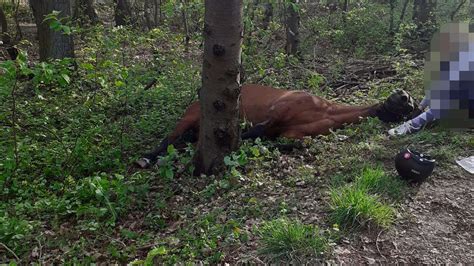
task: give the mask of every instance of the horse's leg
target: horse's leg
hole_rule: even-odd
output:
[[[242,140],[251,139],[255,139],[260,137],[260,138],[265,136],[265,132],[268,127],[270,120],[266,120],[266,121],[259,123],[252,127],[247,130],[246,132],[242,133],[241,138]]]
[[[144,156],[135,162],[135,164],[142,168],[148,168],[157,161],[157,157],[161,156],[166,154],[168,146],[175,143],[178,139],[188,132],[196,130],[199,126],[200,112],[199,102],[195,102],[187,109],[182,119],[178,123],[173,132],[167,137],[162,140],[159,146],[150,152],[145,154]]]

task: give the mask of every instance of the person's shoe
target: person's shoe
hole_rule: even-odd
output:
[[[411,121],[407,121],[399,126],[391,129],[387,133],[391,136],[399,136],[404,135],[418,131],[422,128],[421,127],[417,128],[412,125]]]

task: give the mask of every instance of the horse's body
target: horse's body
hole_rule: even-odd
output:
[[[376,116],[385,121],[398,121],[402,115],[389,112],[382,103],[368,106],[352,106],[335,103],[302,91],[292,91],[277,89],[271,87],[258,85],[244,85],[241,90],[240,113],[241,117],[253,125],[248,131],[242,134],[242,138],[269,137],[303,138],[305,136],[313,136],[329,133],[331,129],[341,128],[345,124],[360,122],[363,117]],[[200,103],[198,101],[191,104],[171,134],[165,138],[159,147],[136,163],[142,167],[146,167],[160,155],[166,151],[166,147],[188,131],[198,132],[200,119]],[[413,102],[406,92],[398,92],[391,96],[396,108],[405,115],[413,110]]]

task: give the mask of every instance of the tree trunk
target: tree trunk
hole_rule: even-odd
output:
[[[405,2],[404,2],[400,17],[400,21],[399,24],[403,23],[404,18],[406,14],[406,11],[408,6],[409,0],[405,0]]]
[[[343,8],[343,12],[347,13],[348,12],[349,0],[344,0]]]
[[[8,22],[5,14],[3,10],[3,6],[0,6],[0,18],[1,34],[1,38],[2,42],[6,45],[9,45],[11,40],[10,36],[8,32]]]
[[[390,0],[389,5],[390,3],[390,16],[389,29],[389,33],[392,37],[393,36],[395,32],[394,29],[394,13],[396,2],[396,0]]]
[[[127,0],[116,0],[115,15],[115,20],[116,26],[122,26],[131,25],[131,23],[132,15],[130,6]]]
[[[16,29],[15,43],[16,42],[18,42],[23,39],[23,36],[22,31],[20,26],[19,17],[20,0],[18,0],[16,3],[15,0],[12,0],[11,2],[14,7],[15,5],[15,8],[13,18],[15,23]]]
[[[436,6],[436,0],[414,0],[413,13],[413,20],[418,27],[422,27],[427,25],[429,23],[434,22],[435,18],[434,10]]]
[[[149,30],[153,29],[153,28],[155,25],[152,15],[152,8],[153,2],[151,2],[155,0],[145,0],[144,5],[144,10],[146,25]]]
[[[474,0],[470,0],[469,9],[469,15],[472,22],[474,19]]]
[[[68,57],[73,58],[74,56],[74,47],[72,35],[67,35],[60,31],[51,30],[48,22],[44,20],[45,16],[55,11],[60,11],[59,18],[63,18],[71,15],[71,11],[70,0],[30,0],[30,2],[37,27],[37,32],[39,40],[39,46],[40,60],[45,61],[49,59],[60,59]]]
[[[298,8],[299,0],[291,0],[288,6],[287,11],[286,32],[287,37],[286,44],[286,53],[290,55],[297,55],[298,51],[299,39],[299,31],[300,17]]]
[[[454,21],[454,19],[457,14],[461,8],[467,1],[468,0],[462,0],[454,11],[451,13],[450,18],[451,21]]]
[[[184,43],[185,47],[185,51],[187,52],[189,48],[190,36],[188,23],[187,14],[186,15],[187,9],[187,5],[186,0],[182,0],[182,6],[181,11],[182,19],[184,30],[185,36]]]
[[[154,20],[155,26],[158,26],[161,22],[161,0],[154,0]]]
[[[239,101],[241,85],[240,80],[241,48],[243,33],[242,15],[243,11],[243,0],[205,0],[205,15],[204,36],[205,40],[202,79],[202,88],[200,96],[201,111],[198,148],[195,159],[196,173],[216,174],[223,171],[223,158],[239,146],[240,135],[239,118]]]
[[[75,0],[77,1],[74,10],[74,19],[79,21],[81,25],[84,25],[89,23],[94,25],[98,23],[99,19],[97,14],[93,6],[93,0]]]
[[[273,16],[273,3],[269,2],[264,5],[264,14],[265,16],[263,20],[263,26],[262,24],[263,29],[267,30],[269,26]]]

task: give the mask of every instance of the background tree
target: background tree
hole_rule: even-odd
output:
[[[269,26],[273,16],[273,3],[271,2],[269,2],[264,4],[264,17],[263,21],[262,28],[266,30]]]
[[[474,0],[470,0],[469,5],[469,14],[471,21],[474,20]]]
[[[152,15],[153,9],[153,5],[155,4],[154,0],[144,0],[144,11],[146,26],[149,30],[153,28],[156,24],[155,16],[154,18]]]
[[[122,26],[129,25],[131,24],[132,16],[131,8],[127,0],[116,0],[115,13],[115,22],[116,26]]]
[[[62,19],[71,16],[71,6],[69,0],[30,0],[30,5],[32,9],[36,24],[39,42],[39,48],[40,60],[44,61],[48,59],[61,59],[67,57],[74,57],[74,50],[73,37],[60,30],[55,30],[51,29],[48,21],[45,21],[45,16],[52,13],[54,11],[59,11],[58,19]]]
[[[298,46],[300,41],[299,38],[299,26],[300,22],[299,7],[299,0],[291,0],[288,4],[287,10],[286,27],[286,50],[287,54],[296,55],[298,52]]]
[[[93,5],[94,0],[76,0],[76,4],[74,10],[74,19],[80,21],[82,25],[83,24],[87,23],[96,24],[100,21]]]
[[[0,6],[0,17],[1,35],[1,39],[4,44],[9,44],[10,42],[10,36],[8,32],[8,22],[4,11],[2,6]]]
[[[435,19],[435,15],[434,11],[436,7],[437,1],[435,0],[414,0],[413,11],[413,21],[417,24],[418,28],[421,28],[434,21]]]
[[[241,85],[240,80],[241,49],[243,29],[242,19],[243,9],[243,0],[206,0],[205,4],[204,47],[204,57],[202,75],[202,89],[200,94],[201,106],[200,140],[195,160],[196,170],[202,173],[217,173],[223,165],[223,157],[238,147],[240,137],[239,120],[239,98]]]

